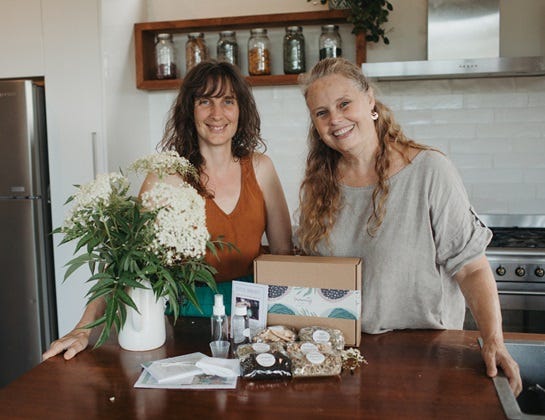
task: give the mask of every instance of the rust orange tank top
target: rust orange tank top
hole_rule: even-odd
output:
[[[216,268],[218,272],[215,277],[217,282],[228,281],[253,273],[253,261],[261,252],[261,241],[266,225],[266,209],[263,194],[256,180],[251,157],[245,157],[240,159],[241,169],[241,190],[237,204],[231,213],[227,214],[210,198],[206,198],[206,213],[207,225],[212,241],[223,235],[223,241],[233,243],[240,250],[218,250],[219,261],[208,251],[206,261]]]

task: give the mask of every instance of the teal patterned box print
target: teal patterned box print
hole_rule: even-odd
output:
[[[272,314],[293,315],[357,320],[361,311],[361,292],[357,290],[329,289],[305,287],[269,285],[268,300],[268,313]]]

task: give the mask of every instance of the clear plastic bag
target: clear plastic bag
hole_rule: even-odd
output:
[[[239,359],[242,372],[242,377],[253,379],[272,379],[291,378],[291,362],[281,343],[255,343],[242,345],[237,348],[237,355]]]
[[[274,325],[266,328],[258,332],[253,338],[253,342],[265,342],[263,343],[278,342],[287,343],[295,341],[297,339],[297,335],[296,330],[290,327],[285,326],[281,325]]]
[[[287,352],[292,364],[292,375],[294,378],[301,377],[310,377],[333,376],[341,374],[342,360],[340,351],[333,349],[329,344],[306,342],[292,342],[287,345]]]
[[[316,326],[312,326],[308,327],[300,328],[298,335],[299,341],[306,341],[318,344],[326,344],[330,345],[334,349],[340,351],[344,349],[345,344],[345,340],[344,336],[340,330],[331,328]]]

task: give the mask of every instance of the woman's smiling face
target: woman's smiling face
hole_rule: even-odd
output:
[[[371,116],[375,103],[371,91],[365,92],[352,80],[339,74],[333,74],[321,78],[313,82],[307,90],[306,101],[314,125],[324,143],[343,154],[357,155],[365,148],[375,147],[377,141],[374,121]]]
[[[219,86],[213,94],[195,99],[194,108],[194,117],[196,129],[200,144],[219,145],[230,143],[238,128],[239,110],[237,100],[230,83],[226,86]]]

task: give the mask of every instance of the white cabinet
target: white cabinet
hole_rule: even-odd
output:
[[[42,0],[42,13],[44,64],[51,185],[53,226],[60,226],[66,213],[65,201],[74,191],[73,185],[89,182],[94,177],[95,168],[102,170],[105,165],[102,151],[103,131],[103,99],[100,39],[100,27],[99,0]],[[63,334],[72,328],[81,315],[85,302],[85,295],[89,287],[85,282],[89,272],[83,268],[64,282],[65,264],[72,256],[73,248],[70,244],[57,246],[61,237],[55,237],[55,271],[57,282],[57,292],[59,327],[59,334]]]
[[[1,60],[0,78],[26,77],[43,75],[44,71],[42,40],[41,7],[41,0],[2,0],[0,8],[0,53]]]

